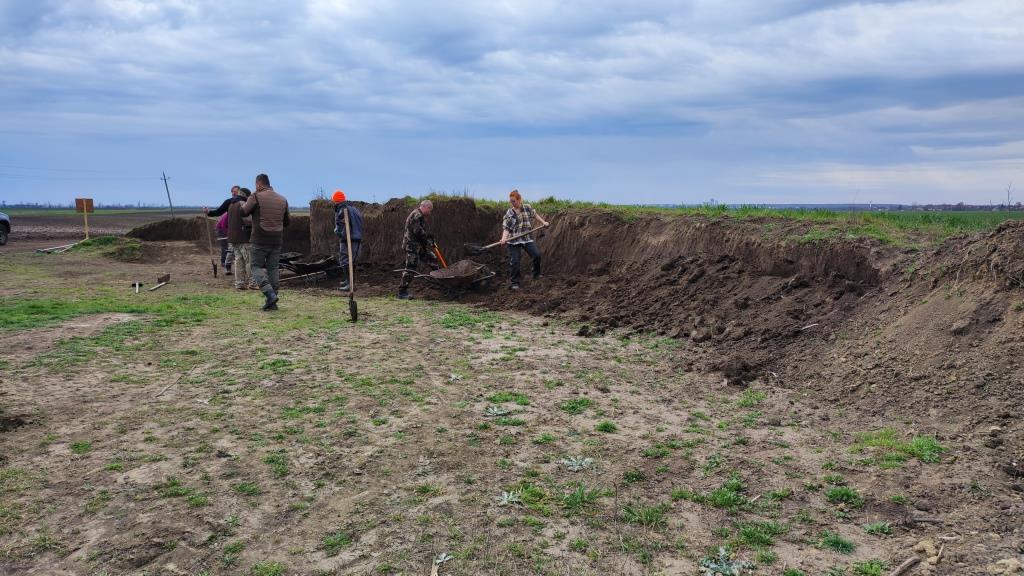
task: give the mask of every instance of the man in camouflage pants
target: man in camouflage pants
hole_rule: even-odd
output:
[[[403,238],[403,246],[406,256],[403,268],[407,271],[403,273],[398,293],[398,299],[411,299],[412,297],[408,292],[408,288],[413,278],[413,273],[409,271],[416,270],[421,259],[426,261],[432,269],[438,269],[437,259],[433,252],[434,238],[426,229],[426,218],[431,212],[434,204],[429,200],[424,200],[407,216]]]

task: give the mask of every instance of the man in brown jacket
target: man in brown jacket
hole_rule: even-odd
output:
[[[287,200],[272,189],[267,174],[260,174],[255,178],[256,192],[251,195],[242,207],[241,212],[242,216],[251,216],[253,226],[251,236],[251,261],[250,266],[252,275],[266,299],[263,311],[277,310],[279,282],[279,272],[278,267],[283,237],[283,228],[289,224],[289,214]]]

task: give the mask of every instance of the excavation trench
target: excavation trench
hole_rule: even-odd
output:
[[[808,226],[795,221],[715,219],[652,215],[631,219],[601,210],[569,210],[547,215],[552,225],[538,235],[537,243],[543,254],[544,278],[525,281],[519,293],[506,289],[508,268],[505,251],[499,247],[480,255],[467,255],[464,244],[492,242],[500,237],[502,210],[477,205],[469,198],[437,201],[429,224],[449,263],[469,257],[499,272],[495,288],[485,293],[467,292],[461,299],[496,309],[514,309],[543,314],[556,314],[582,323],[580,335],[597,335],[609,328],[625,328],[719,346],[723,353],[708,355],[707,362],[738,384],[763,374],[790,342],[813,335],[808,325],[838,324],[859,306],[863,294],[883,281],[883,273],[873,261],[871,244],[852,242],[817,244],[793,242]],[[369,293],[389,293],[395,289],[404,255],[401,242],[404,220],[413,206],[399,199],[380,205],[360,205],[366,222],[358,274]],[[285,237],[284,250],[314,254],[336,254],[339,239],[333,233],[333,208],[329,202],[313,201],[309,217],[294,217]],[[190,240],[204,245],[207,237],[200,218],[161,221],[135,229],[128,235],[145,240]],[[429,298],[442,296],[421,282],[413,288]]]

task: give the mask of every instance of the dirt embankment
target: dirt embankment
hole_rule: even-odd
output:
[[[628,327],[638,331],[654,331],[668,336],[722,344],[740,368],[734,379],[745,380],[758,376],[788,341],[802,337],[801,328],[826,321],[837,323],[860,303],[860,295],[881,281],[882,273],[872,259],[872,247],[862,243],[804,244],[791,241],[808,227],[801,223],[777,220],[770,222],[648,216],[627,220],[613,213],[589,210],[547,215],[552,224],[537,241],[543,253],[545,278],[524,284],[522,292],[510,292],[502,285],[493,293],[467,295],[467,299],[492,307],[524,309],[540,313],[560,313],[589,324],[589,330],[599,333],[607,327]],[[398,279],[393,272],[404,259],[401,238],[405,219],[413,205],[394,199],[384,205],[362,205],[366,227],[360,260],[363,279],[386,290]],[[463,244],[489,242],[500,237],[501,209],[479,207],[469,198],[437,202],[431,220],[434,235],[451,263],[467,257]],[[149,240],[205,240],[199,219],[158,222],[131,232],[131,236]],[[309,221],[290,225],[285,249],[309,252],[309,246],[333,246],[328,233],[333,227],[319,221],[312,226],[318,237],[309,238]],[[505,251],[499,248],[473,258],[489,265],[504,276],[507,272]],[[331,210],[312,210],[321,219],[331,217]]]
[[[735,385],[760,378],[794,382],[836,398],[857,390],[887,391],[876,399],[865,392],[860,401],[884,407],[892,402],[906,404],[940,392],[951,400],[964,399],[963,384],[948,392],[948,381],[938,388],[914,385],[912,394],[901,390],[909,382],[931,383],[954,377],[956,383],[979,378],[995,388],[988,396],[1006,399],[1021,366],[1006,355],[1017,349],[1020,312],[1012,308],[1020,302],[1024,264],[1024,224],[1005,224],[990,234],[953,240],[928,251],[901,250],[865,240],[799,241],[812,224],[783,219],[710,219],[653,215],[630,219],[603,210],[574,210],[545,215],[553,223],[537,240],[544,259],[544,278],[530,281],[525,261],[523,290],[514,293],[506,288],[507,258],[502,248],[472,258],[500,272],[492,292],[465,294],[463,299],[490,307],[559,315],[585,324],[580,335],[600,334],[613,327],[658,333],[687,342],[680,369],[718,369]],[[403,225],[412,204],[394,199],[383,205],[361,205],[366,225],[359,273],[368,294],[393,291],[404,255],[401,244]],[[430,221],[438,243],[451,263],[467,257],[463,244],[492,241],[500,236],[501,209],[477,206],[471,199],[437,201]],[[199,219],[158,222],[129,233],[142,239],[203,241]],[[300,217],[289,229],[285,250],[310,251],[309,221]],[[440,296],[421,281],[413,287],[419,294]],[[322,237],[334,227],[320,221],[312,227]],[[311,239],[315,246],[336,246],[328,236]],[[312,212],[330,218],[328,209]]]
[[[205,249],[210,237],[214,239],[215,247],[217,235],[214,219],[197,216],[189,219],[180,218],[168,219],[150,223],[133,229],[127,232],[126,236],[146,241],[190,241],[199,243]],[[291,215],[289,226],[285,228],[283,251],[294,251],[308,254],[310,242],[309,233],[310,229],[309,216],[301,216]],[[204,219],[209,230],[203,229]]]

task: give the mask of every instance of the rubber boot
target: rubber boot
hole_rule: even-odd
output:
[[[266,299],[264,306],[262,308],[263,311],[268,311],[277,310],[277,303],[279,299],[277,294],[270,285],[262,289]]]

